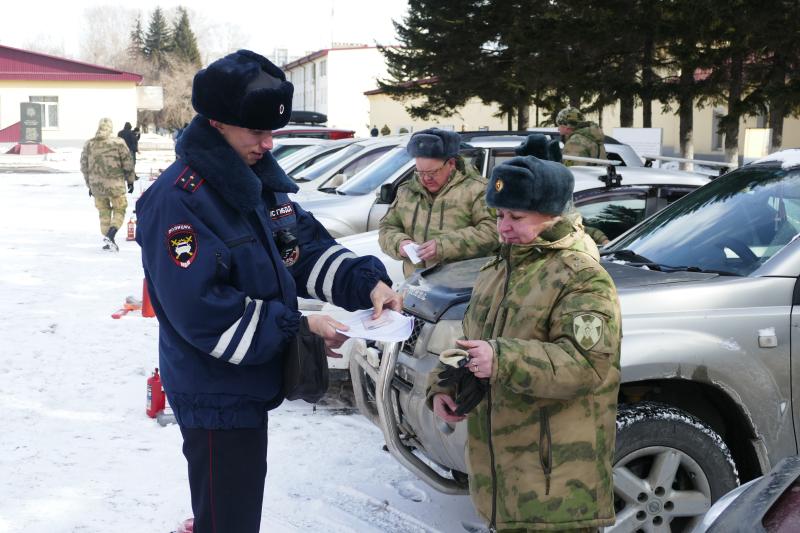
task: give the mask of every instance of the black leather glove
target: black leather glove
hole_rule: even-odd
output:
[[[134,189],[134,184],[132,183],[128,183],[127,189],[128,193],[133,193]]]
[[[467,371],[467,375],[461,380],[457,389],[455,400],[457,406],[455,413],[461,416],[465,415],[471,411],[482,401],[490,386],[488,378],[478,378],[471,372]]]
[[[91,189],[89,189],[88,192],[89,197],[92,197],[93,195]]]

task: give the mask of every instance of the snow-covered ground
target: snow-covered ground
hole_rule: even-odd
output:
[[[145,415],[146,380],[157,363],[158,322],[135,313],[114,321],[111,316],[129,295],[140,298],[143,278],[138,245],[125,241],[125,227],[119,232],[120,253],[102,252],[96,211],[78,170],[79,148],[45,156],[0,156],[0,460],[0,533],[120,532],[133,533],[168,532],[191,513],[186,470],[178,427],[163,427]],[[291,402],[270,413],[269,465],[261,531],[398,532],[475,530],[480,523],[467,497],[441,495],[418,480],[383,451],[381,433],[360,415],[313,408],[303,402]],[[143,152],[136,165],[143,184],[149,171],[167,166],[171,152]]]

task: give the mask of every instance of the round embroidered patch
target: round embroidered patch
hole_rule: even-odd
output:
[[[177,224],[172,226],[167,230],[166,239],[167,247],[171,258],[176,265],[183,268],[188,268],[197,257],[198,243],[196,233],[192,225],[188,224]]]
[[[299,257],[300,253],[299,246],[295,246],[294,248],[283,252],[282,255],[282,260],[286,267],[289,267],[295,264]]]
[[[602,319],[595,315],[587,313],[575,316],[573,323],[573,330],[574,336],[579,345],[584,349],[590,349],[595,346],[602,336],[604,323]]]

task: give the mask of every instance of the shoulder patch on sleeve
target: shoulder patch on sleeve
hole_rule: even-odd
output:
[[[590,255],[581,252],[573,251],[568,251],[562,255],[562,260],[566,266],[576,272],[593,267],[598,266],[598,262],[593,259]]]
[[[190,223],[173,224],[166,232],[166,244],[168,252],[171,258],[176,265],[182,268],[187,268],[193,263],[197,256],[198,248],[198,241],[196,231]]]
[[[605,319],[600,315],[592,313],[577,314],[573,318],[573,334],[576,341],[583,349],[588,350],[595,346],[602,337],[605,327]]]
[[[193,173],[189,166],[185,166],[178,176],[178,177],[175,181],[175,186],[190,193],[194,193],[201,187],[204,182],[204,179]]]

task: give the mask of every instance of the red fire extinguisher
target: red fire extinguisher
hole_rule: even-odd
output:
[[[136,221],[135,214],[135,210],[127,223],[127,235],[126,240],[131,241],[135,240]]]
[[[159,412],[165,408],[165,395],[160,378],[158,368],[155,368],[152,376],[147,381],[147,390],[146,413],[150,418],[155,418]]]

